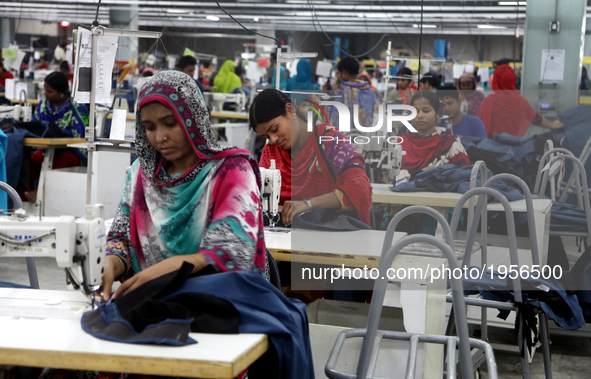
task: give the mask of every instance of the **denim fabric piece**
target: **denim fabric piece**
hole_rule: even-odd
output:
[[[522,293],[524,301],[540,307],[556,324],[565,329],[570,330],[575,330],[585,326],[583,313],[576,295],[567,292],[559,281],[552,278],[547,280],[543,279],[534,280],[521,278],[522,286],[527,282],[534,286],[542,284],[548,287],[564,300],[564,306],[570,309],[555,309],[543,301],[529,296],[525,293]],[[495,272],[493,280],[489,271],[485,271],[481,279],[472,279],[468,278],[463,280],[465,292],[470,293],[479,293],[489,299],[497,300],[493,295],[498,292],[501,294],[509,294],[512,287],[512,281],[508,280],[508,276],[503,279],[499,279],[499,273]],[[559,316],[558,313],[565,313],[565,311],[573,315],[568,319]],[[472,267],[469,271],[476,270],[480,273],[481,269],[477,267]],[[479,277],[479,275],[474,275],[470,274],[470,277]]]

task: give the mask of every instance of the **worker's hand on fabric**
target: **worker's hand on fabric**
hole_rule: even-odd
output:
[[[552,124],[552,129],[559,129],[564,127],[564,124],[559,120],[555,120]]]
[[[292,225],[291,224],[294,216],[305,212],[309,210],[308,205],[303,201],[285,201],[282,211],[281,215],[282,223],[286,226]]]
[[[105,265],[103,271],[102,281],[101,288],[103,295],[103,299],[106,303],[110,299],[112,290],[113,284],[116,278],[124,274],[125,268],[121,259],[116,256],[112,255],[107,255],[105,261]]]
[[[136,274],[132,277],[121,284],[121,285],[115,292],[112,297],[115,298],[122,296],[149,281],[176,270],[180,269],[184,261],[186,261],[194,265],[193,273],[198,271],[208,265],[206,258],[201,254],[194,254],[192,255],[184,255],[168,258]]]

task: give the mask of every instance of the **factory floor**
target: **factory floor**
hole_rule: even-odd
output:
[[[586,337],[570,337],[551,335],[552,370],[554,379],[574,379],[591,377],[591,340]],[[36,258],[36,265],[41,289],[66,290],[65,277],[63,269],[58,268],[54,258]],[[25,260],[21,258],[2,258],[0,262],[0,280],[29,285]],[[516,366],[520,361],[517,352],[507,352],[495,350],[495,356],[498,368],[499,378],[508,379],[521,378],[521,374],[516,371]],[[489,331],[489,335],[493,344],[514,344],[513,330],[507,329],[494,328]],[[531,379],[544,378],[544,367],[541,349],[535,353],[533,362],[530,366]],[[481,378],[488,378],[485,367],[482,368]],[[575,259],[569,256],[571,260]]]

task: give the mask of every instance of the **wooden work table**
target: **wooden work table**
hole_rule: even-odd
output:
[[[40,103],[40,100],[34,99],[27,99],[24,101],[28,104],[31,104],[36,106],[37,105]],[[11,99],[10,101],[13,103],[19,103],[22,101],[18,99]]]
[[[83,143],[86,141],[82,138],[24,138],[23,143],[24,146],[40,148],[46,148],[65,147],[69,144]]]
[[[361,230],[344,232],[322,231],[304,229],[276,228],[265,228],[265,238],[266,246],[273,255],[277,261],[284,261],[321,264],[341,266],[343,264],[348,267],[359,267],[378,268],[383,242],[385,235],[385,231]],[[408,234],[396,231],[393,239],[393,243],[397,242]],[[397,260],[407,258],[400,255]]]
[[[242,120],[248,120],[249,116],[247,113],[243,113],[226,111],[223,111],[219,112],[211,112],[210,116],[212,119],[217,118],[235,119]]]
[[[263,354],[268,348],[268,336],[261,334],[211,334],[189,333],[199,343],[180,347],[120,343],[103,340],[92,336],[82,330],[80,320],[87,301],[81,292],[0,288],[0,364],[39,367],[132,373],[154,375],[208,378],[234,378]]]
[[[380,184],[372,183],[372,201],[375,203],[381,203],[405,205],[423,205],[433,207],[445,207],[454,208],[458,200],[461,198],[462,194],[458,193],[440,192],[394,192],[389,189],[393,186],[390,184]]]

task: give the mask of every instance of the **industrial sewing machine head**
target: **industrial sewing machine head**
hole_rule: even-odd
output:
[[[389,144],[387,142],[381,152],[381,156],[377,167],[386,170],[394,179],[400,172],[402,160],[402,146],[399,144]]]
[[[104,222],[104,210],[102,205],[87,206],[86,216],[81,218],[70,216],[50,217],[28,216],[22,208],[9,215],[0,216],[0,257],[55,257],[58,267],[65,268],[68,281],[77,289],[81,288],[88,297],[94,307],[95,293],[101,285],[106,249],[106,234]]]
[[[271,228],[275,225],[276,221],[275,219],[279,212],[279,204],[281,188],[281,174],[280,170],[276,168],[275,160],[271,160],[270,168],[266,168],[260,167],[260,170],[262,182],[261,186],[262,202],[263,214],[267,215]]]
[[[399,174],[401,167],[403,151],[401,145],[393,142],[400,139],[394,136],[388,137],[380,135],[370,135],[370,143],[357,147],[364,155],[372,183],[377,182],[379,178],[387,179],[384,182],[390,182]]]
[[[240,91],[241,92],[225,94],[227,93],[207,93],[206,97],[209,99],[208,105],[210,106],[212,112],[222,112],[224,109],[224,104],[229,103],[232,108],[237,112],[243,111],[246,105],[247,99],[245,93]]]

